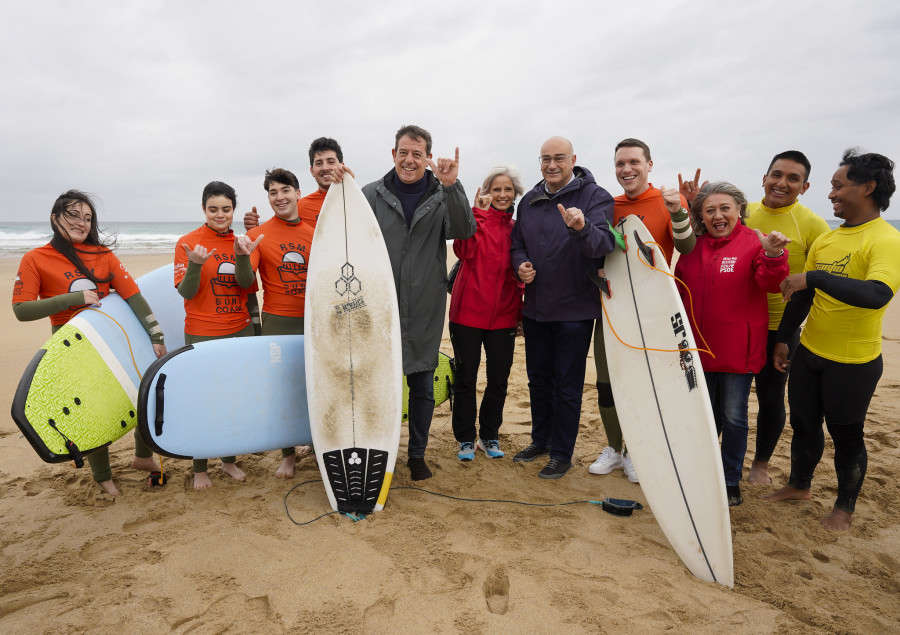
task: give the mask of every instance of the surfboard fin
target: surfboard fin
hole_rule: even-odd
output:
[[[601,278],[597,273],[597,269],[588,263],[587,268],[588,275],[594,283],[607,297],[611,297],[611,293],[608,278]]]
[[[614,237],[616,245],[624,251],[628,250],[626,244],[623,234],[607,221],[608,226]]]
[[[634,238],[638,247],[639,251],[643,254],[645,258],[651,266],[651,267],[655,267],[654,253],[651,247],[644,243],[640,238],[636,230],[634,233]]]

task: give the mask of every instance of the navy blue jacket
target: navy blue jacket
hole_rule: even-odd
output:
[[[511,252],[513,269],[516,273],[523,262],[530,261],[536,273],[534,280],[525,286],[524,316],[540,322],[585,320],[599,318],[602,312],[599,290],[587,275],[588,267],[602,267],[602,258],[615,249],[615,240],[608,224],[613,218],[613,197],[595,182],[593,175],[585,168],[575,166],[573,180],[553,195],[547,194],[543,180],[524,196],[518,208],[518,216],[512,232]],[[580,208],[585,216],[585,225],[580,232],[567,227],[556,205]]]

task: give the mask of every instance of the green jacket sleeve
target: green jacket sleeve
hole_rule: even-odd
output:
[[[682,254],[687,254],[692,251],[696,243],[696,236],[692,228],[688,212],[682,207],[674,213],[670,212],[670,216],[673,230],[674,245],[677,251]]]
[[[149,305],[140,292],[128,298],[126,302],[138,318],[153,343],[158,344],[164,344],[164,335]]]
[[[235,272],[237,284],[243,289],[249,288],[256,280],[256,275],[252,268],[250,257],[249,255],[236,255],[236,268]]]
[[[17,303],[13,305],[13,310],[16,317],[19,321],[33,321],[51,316],[72,307],[81,306],[85,304],[84,295],[83,291],[76,291],[42,299]]]
[[[185,275],[178,287],[178,292],[184,299],[189,300],[193,298],[197,293],[200,285],[202,265],[189,261]]]

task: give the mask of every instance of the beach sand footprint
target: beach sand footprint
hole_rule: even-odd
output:
[[[492,613],[502,615],[507,612],[509,603],[509,594],[510,586],[509,579],[502,565],[498,565],[493,570],[483,584],[483,591],[486,601],[488,610]]]
[[[363,633],[384,633],[391,630],[391,621],[394,615],[395,609],[395,600],[386,598],[381,598],[366,608],[363,613]]]

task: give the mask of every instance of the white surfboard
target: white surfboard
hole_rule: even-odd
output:
[[[625,217],[617,228],[625,236],[627,251],[618,250],[606,257],[605,268],[610,294],[602,293],[604,309],[604,336],[613,393],[625,443],[649,505],[667,539],[693,576],[733,588],[733,559],[730,520],[717,435],[707,388],[697,353],[679,349],[697,349],[689,321],[664,256],[641,220],[634,215]]]
[[[402,359],[398,305],[391,266],[383,236],[365,196],[352,177],[345,177],[342,183],[330,186],[318,219],[308,271],[305,316],[305,351],[308,407],[313,444],[329,500],[334,510],[352,513],[369,513],[383,508],[391,482],[399,444],[402,415]]]

